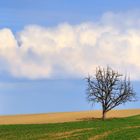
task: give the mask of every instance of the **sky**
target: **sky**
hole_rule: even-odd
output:
[[[87,102],[85,93],[86,89],[86,83],[84,79],[88,74],[94,74],[95,70],[97,66],[104,66],[108,65],[121,73],[129,75],[132,80],[135,89],[139,97],[140,83],[140,54],[139,56],[140,50],[140,0],[119,0],[115,1],[111,0],[41,0],[1,0],[0,3],[0,82],[0,115],[11,114],[46,113],[51,112],[62,112],[100,109],[99,105],[92,106]],[[140,100],[133,103],[129,103],[119,106],[118,109],[135,108],[139,108],[140,104]]]

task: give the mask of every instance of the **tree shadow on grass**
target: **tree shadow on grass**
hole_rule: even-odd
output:
[[[104,120],[102,118],[88,117],[84,117],[86,118],[82,118],[76,119],[79,121],[102,121]],[[107,118],[103,121],[109,120],[114,120],[119,119],[121,118],[113,117],[111,118]]]

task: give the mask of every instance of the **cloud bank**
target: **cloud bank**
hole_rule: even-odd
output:
[[[51,78],[60,78],[81,77],[85,76],[94,72],[96,66],[104,66],[108,65],[114,68],[130,75],[134,79],[139,80],[140,78],[140,14],[139,16],[140,11],[131,11],[124,13],[115,13],[109,12],[104,14],[98,21],[94,22],[87,22],[76,25],[71,25],[67,23],[60,24],[55,27],[43,27],[35,25],[31,25],[26,27],[21,31],[14,35],[10,29],[6,28],[0,30],[0,72],[9,72],[12,76],[22,78],[22,77],[30,79]]]

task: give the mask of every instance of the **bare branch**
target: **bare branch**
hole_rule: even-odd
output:
[[[104,68],[98,67],[97,66],[95,77],[88,76],[86,79],[87,83],[87,98],[89,102],[96,103],[101,103],[103,111],[103,116],[105,116],[104,113],[105,113],[117,106],[121,104],[123,104],[129,101],[129,102],[136,101],[136,94],[133,89],[133,86],[131,85],[130,78],[128,78],[125,76],[124,75],[124,79],[122,74],[120,74],[109,67]]]

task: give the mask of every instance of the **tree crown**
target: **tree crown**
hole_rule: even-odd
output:
[[[133,87],[130,81],[130,78],[121,74],[119,74],[116,70],[115,72],[112,68],[108,67],[105,68],[97,67],[95,77],[89,76],[86,78],[87,82],[87,98],[89,102],[96,103],[101,103],[102,105],[103,111],[107,112],[108,111],[121,104],[128,102],[128,101],[131,102],[136,100],[136,94],[133,89]]]

